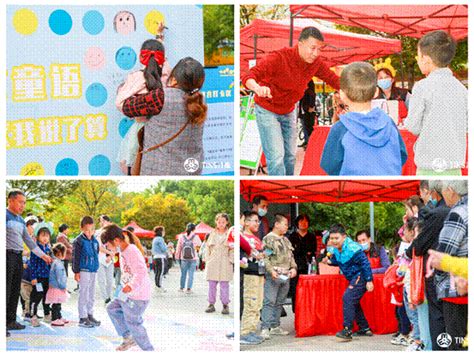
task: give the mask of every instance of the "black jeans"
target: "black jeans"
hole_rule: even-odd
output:
[[[316,113],[312,112],[307,112],[309,113],[304,113],[300,118],[303,129],[305,141],[306,145],[309,141],[309,139],[313,131],[313,128],[315,123]]]
[[[451,336],[452,340],[451,345],[445,350],[468,350],[462,347],[462,339],[466,337],[467,333],[468,311],[468,304],[457,304],[449,302],[443,301],[443,311],[446,328],[446,332]]]
[[[398,322],[399,332],[403,335],[407,336],[409,334],[410,330],[410,326],[411,326],[409,318],[408,318],[404,304],[400,305],[402,306],[396,306],[397,318]]]
[[[429,314],[429,321],[430,335],[432,343],[432,350],[446,350],[445,348],[441,348],[437,343],[437,339],[439,335],[446,332],[445,320],[444,318],[442,301],[438,300],[436,292],[436,287],[434,283],[434,277],[430,277],[425,279],[425,289],[426,297],[428,302]]]
[[[61,312],[61,304],[52,304],[52,321],[63,318],[62,317]]]
[[[20,296],[21,282],[22,275],[23,271],[22,251],[7,250],[6,261],[7,265],[6,270],[6,321],[7,325],[16,321],[16,313]]]
[[[155,285],[160,288],[162,287],[162,279],[163,273],[166,268],[166,259],[164,258],[154,258],[153,260],[153,264],[155,275]]]
[[[36,285],[34,285],[30,296],[30,310],[31,316],[37,315],[38,306],[41,301],[43,308],[45,317],[50,314],[50,305],[45,303],[46,294],[49,288],[49,279],[45,278],[37,278],[37,284],[41,283],[43,290],[39,292]]]
[[[65,260],[64,258],[63,262],[66,274],[67,278],[68,276],[68,267],[70,262],[69,260]]]

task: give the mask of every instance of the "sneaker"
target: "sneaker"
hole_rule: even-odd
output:
[[[39,327],[40,325],[40,321],[39,321],[37,316],[33,316],[31,319],[31,326],[34,327]]]
[[[184,292],[184,289],[181,288],[177,291],[180,292]]]
[[[106,306],[109,302],[111,302],[111,299],[109,298],[108,297],[105,301]]]
[[[289,332],[285,330],[280,327],[270,328],[270,335],[279,335],[284,336],[289,335]]]
[[[264,339],[266,339],[264,340],[270,339],[270,329],[263,329],[261,332],[260,336]]]
[[[51,323],[52,319],[51,314],[47,314],[49,315],[45,315],[44,320],[44,322],[49,323]]]
[[[118,351],[125,351],[136,345],[137,345],[135,341],[132,337],[126,337],[128,338],[124,338],[122,342],[116,349]]]
[[[240,344],[245,345],[258,345],[262,343],[264,341],[262,340],[257,340],[257,339],[252,337],[248,334],[244,336],[241,336],[240,339]]]
[[[19,323],[15,321],[16,322],[9,323],[7,326],[7,330],[22,330],[26,328],[26,326]]]
[[[210,313],[215,312],[215,308],[213,304],[209,304],[209,305],[205,311],[206,313]]]
[[[223,305],[223,308],[221,313],[225,315],[228,315],[230,313],[229,310],[229,306],[227,305]]]
[[[66,324],[70,323],[70,321],[66,319],[62,318],[60,319],[62,320],[64,324]]]
[[[255,339],[260,341],[264,341],[265,339],[261,336],[260,336],[253,332],[251,332],[247,335]]]
[[[97,327],[101,325],[101,322],[97,320],[91,315],[90,316],[89,314],[88,319],[92,325]]]
[[[353,333],[353,336],[373,336],[373,333],[370,328],[365,328],[367,329],[358,330],[358,331]]]
[[[409,346],[408,337],[403,335],[404,334],[399,334],[399,336],[391,340],[391,344],[396,345]]]
[[[347,342],[352,341],[352,331],[350,330],[346,327],[344,327],[344,329],[338,332],[336,335],[337,340],[343,342]]]
[[[396,333],[392,335],[392,339],[398,338],[401,333],[399,332]]]
[[[51,322],[52,327],[53,326],[64,326],[65,324],[63,320],[61,319],[57,319]]]
[[[424,351],[425,347],[423,343],[412,342],[407,348],[406,351]]]
[[[31,315],[28,313],[26,313],[23,318],[23,320],[27,322],[31,322]]]
[[[187,294],[191,294],[192,292],[193,291],[189,288],[187,289],[186,289],[185,293]]]
[[[86,328],[93,328],[94,326],[89,320],[88,318],[80,318],[80,320],[78,326]]]

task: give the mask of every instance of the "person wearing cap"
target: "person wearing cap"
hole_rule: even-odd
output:
[[[8,193],[7,199],[6,222],[6,248],[7,252],[6,259],[6,314],[7,336],[10,335],[9,330],[23,330],[25,326],[16,321],[16,314],[21,287],[21,281],[23,270],[23,263],[22,256],[24,242],[29,250],[48,264],[52,263],[52,258],[44,253],[36,244],[28,233],[25,222],[21,216],[26,206],[26,200],[25,193],[17,188]]]
[[[193,280],[198,258],[197,250],[201,245],[202,243],[199,237],[194,232],[196,225],[192,223],[188,223],[185,233],[180,236],[178,242],[176,250],[176,258],[180,261],[181,275],[179,292],[185,292],[189,294],[192,292]],[[187,287],[185,291],[186,282],[187,278]]]
[[[62,243],[66,248],[66,255],[63,261],[64,266],[66,271],[66,276],[68,276],[68,266],[72,259],[72,245],[69,241],[68,237],[69,231],[69,226],[66,224],[61,224],[59,227],[59,232],[56,239],[58,243]]]
[[[255,93],[255,113],[261,142],[268,166],[268,175],[293,175],[295,166],[297,137],[296,130],[296,114],[295,105],[303,96],[309,81],[315,76],[331,85],[336,91],[340,88],[338,76],[332,72],[319,55],[320,51],[324,45],[324,37],[316,27],[306,27],[301,32],[297,45],[290,48],[283,48],[272,52],[257,62],[242,79],[244,86]]]
[[[45,322],[51,322],[51,310],[50,305],[46,303],[46,296],[49,286],[50,265],[46,261],[34,254],[31,255],[29,267],[31,271],[31,279],[32,291],[30,297],[31,324],[34,328],[40,325],[37,315],[38,306],[41,301],[44,311],[44,318]],[[34,234],[37,246],[47,255],[51,255],[50,240],[53,230],[50,224],[43,222],[35,224]]]

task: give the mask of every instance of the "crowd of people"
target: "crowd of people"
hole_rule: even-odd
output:
[[[460,175],[466,160],[466,141],[468,112],[467,89],[453,74],[449,66],[455,55],[457,44],[450,34],[441,30],[426,33],[417,43],[417,64],[425,78],[416,82],[411,92],[396,86],[396,72],[389,60],[373,65],[367,62],[354,62],[345,66],[339,77],[327,67],[319,53],[324,44],[324,37],[316,27],[306,27],[301,32],[297,46],[275,50],[257,62],[242,79],[242,84],[255,93],[255,112],[262,148],[266,159],[269,175],[294,175],[297,143],[296,116],[298,111],[305,136],[303,146],[307,144],[316,120],[317,103],[313,80],[315,76],[327,83],[336,91],[332,96],[332,125],[318,164],[328,175],[402,175],[402,169],[408,158],[407,148],[398,128],[404,128],[418,137],[413,150],[417,175]],[[389,104],[394,102],[396,107],[391,111],[399,117],[389,117]],[[440,137],[450,137],[446,144],[440,144]],[[454,118],[446,122],[448,116]]]
[[[102,323],[94,315],[96,304],[96,284],[99,284],[99,293],[111,322],[123,342],[115,350],[122,351],[138,346],[145,351],[155,350],[144,326],[143,317],[152,298],[152,279],[149,274],[148,253],[153,257],[151,261],[156,289],[159,293],[166,292],[163,281],[176,259],[180,263],[181,275],[179,292],[192,293],[193,277],[196,268],[201,239],[195,232],[196,224],[189,223],[184,234],[179,237],[176,248],[172,241],[165,242],[165,227],[155,226],[151,251],[146,250],[139,238],[134,233],[133,227],[121,228],[106,215],[101,215],[98,219],[101,228],[96,231],[94,218],[85,215],[80,222],[80,234],[70,242],[68,224],[59,225],[56,243],[51,242],[55,232],[52,225],[33,215],[21,218],[26,206],[25,193],[19,189],[8,192],[7,221],[7,336],[13,331],[24,330],[26,326],[41,327],[42,321],[54,327],[64,326],[72,321],[64,318],[60,306],[67,303],[72,293],[77,291],[78,326],[85,328],[99,327]],[[230,314],[229,305],[230,301],[229,286],[233,273],[233,241],[229,232],[229,216],[221,212],[215,218],[216,228],[206,236],[206,277],[209,287],[208,297],[209,305],[205,312],[214,312],[218,284],[220,287],[220,299],[223,305],[222,314]],[[69,266],[78,286],[73,290],[68,289]],[[17,309],[21,300],[23,324],[17,320]],[[43,318],[37,313],[40,304],[43,309]]]
[[[291,297],[294,312],[298,275],[321,273],[326,273],[328,266],[345,277],[349,283],[343,295],[343,323],[335,338],[340,341],[351,341],[354,336],[373,336],[372,331],[359,302],[366,292],[372,292],[374,288],[373,274],[383,274],[385,291],[391,295],[391,302],[395,307],[398,330],[391,340],[392,345],[407,346],[409,350],[459,350],[467,347],[467,291],[468,199],[467,180],[420,181],[419,195],[412,196],[403,202],[405,212],[394,248],[388,250],[374,242],[367,230],[356,232],[353,240],[347,233],[343,225],[336,223],[323,232],[310,232],[310,217],[304,214],[295,218],[293,232],[289,233],[289,220],[287,216],[277,213],[271,228],[266,215],[270,202],[262,195],[253,196],[252,209],[241,213],[240,257],[241,309],[241,344],[257,345],[274,336],[288,335],[289,331],[280,327],[280,317],[284,312],[287,297]],[[358,330],[353,332],[354,323],[358,325]],[[450,341],[446,341],[447,333]]]

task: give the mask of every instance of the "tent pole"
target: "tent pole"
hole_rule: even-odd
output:
[[[294,18],[292,14],[290,14],[290,33],[289,46],[292,47],[293,45],[293,39],[294,23]]]
[[[402,50],[399,54],[400,60],[400,67],[402,83],[402,88],[405,88],[405,83],[404,72],[404,68],[403,61]]]
[[[254,49],[253,47],[254,60],[258,59],[257,58],[257,41],[258,37],[257,34],[254,34],[253,39],[253,43]]]
[[[374,237],[375,239],[374,232],[374,202],[369,202],[370,223],[370,235],[371,241],[375,243]]]

